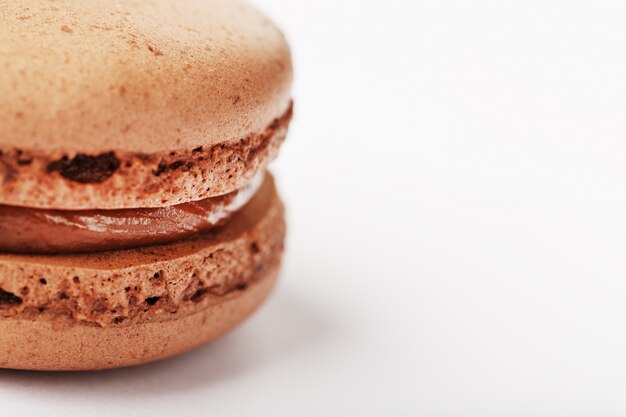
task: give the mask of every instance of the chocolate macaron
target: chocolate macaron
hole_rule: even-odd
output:
[[[39,370],[91,370],[140,364],[181,353],[219,336],[246,318],[265,300],[275,282],[282,257],[285,229],[283,208],[267,169],[285,138],[292,111],[290,91],[292,75],[290,52],[282,34],[254,8],[239,0],[163,0],[114,2],[91,0],[59,0],[51,3],[16,0],[0,4],[0,163],[0,367]]]

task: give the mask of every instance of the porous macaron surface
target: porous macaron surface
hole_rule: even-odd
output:
[[[188,351],[225,333],[253,313],[269,294],[276,281],[278,269],[266,271],[261,278],[250,285],[247,291],[231,295],[219,303],[195,313],[164,322],[147,322],[126,327],[106,328],[77,324],[65,321],[9,319],[0,321],[0,367],[13,369],[59,371],[96,370],[141,364],[165,358]]]
[[[217,195],[239,188],[274,157],[289,123],[292,71],[289,49],[282,34],[257,10],[240,0],[132,0],[121,2],[88,0],[29,1],[14,0],[0,5],[0,204],[66,209],[147,207],[170,205]]]

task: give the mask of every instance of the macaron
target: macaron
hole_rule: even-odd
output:
[[[142,364],[185,352],[224,334],[252,314],[270,294],[279,272],[285,237],[284,209],[267,168],[284,141],[292,115],[290,51],[282,33],[256,9],[240,0],[166,0],[111,2],[92,0],[58,0],[54,2],[13,1],[0,4],[0,145],[0,367],[33,370],[93,370]]]

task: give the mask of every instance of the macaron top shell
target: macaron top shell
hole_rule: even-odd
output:
[[[0,204],[62,210],[115,209],[171,206],[229,193],[244,186],[276,156],[291,117],[290,90],[293,72],[289,49],[281,32],[254,8],[241,0],[128,0],[121,2],[93,0],[67,0],[45,1],[14,0],[0,4]]]
[[[17,147],[25,151],[37,150],[92,153],[106,152],[111,150],[150,153],[193,148],[241,138],[252,132],[260,132],[287,110],[292,75],[289,50],[283,36],[266,18],[245,2],[234,0],[129,0],[121,2],[93,0],[66,0],[48,1],[12,0],[0,3],[0,148]]]

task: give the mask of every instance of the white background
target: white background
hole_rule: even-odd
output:
[[[90,374],[49,374],[0,371],[0,416],[35,415],[82,416],[478,416],[625,416],[626,412],[626,4],[619,1],[339,1],[256,0],[286,32],[294,49],[296,116],[290,136],[274,168],[289,211],[290,233],[282,280],[272,299],[254,318],[224,338],[190,354],[148,366]]]

